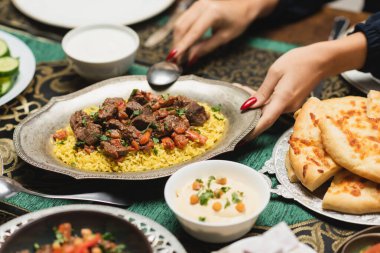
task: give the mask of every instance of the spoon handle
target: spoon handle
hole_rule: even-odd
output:
[[[46,198],[59,199],[63,199],[80,200],[97,202],[115,205],[122,206],[127,206],[131,205],[131,203],[125,199],[119,198],[115,196],[113,196],[105,192],[85,193],[81,194],[61,195],[53,195],[45,194],[25,189],[23,189],[23,192],[30,194],[35,195]]]

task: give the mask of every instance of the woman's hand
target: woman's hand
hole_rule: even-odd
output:
[[[347,70],[361,68],[364,64],[366,56],[366,37],[361,33],[357,33],[345,38],[335,41],[324,42],[313,44],[309,46],[294,49],[283,55],[270,67],[266,76],[261,86],[254,95],[242,105],[241,109],[255,108],[262,107],[263,113],[261,118],[254,131],[247,138],[248,140],[254,138],[272,125],[283,112],[293,112],[302,106],[305,99],[313,89],[323,78],[340,73]]]
[[[168,60],[173,59],[181,59],[188,49],[187,61],[192,62],[206,54],[212,51],[216,48],[230,41],[240,35],[249,25],[254,20],[259,17],[267,15],[275,6],[278,0],[199,0],[194,3],[176,22],[174,29],[174,35],[173,50],[169,53]],[[205,39],[198,42],[210,27],[213,33],[211,38]]]

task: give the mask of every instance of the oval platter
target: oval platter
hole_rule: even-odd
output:
[[[288,199],[293,199],[307,208],[323,216],[350,223],[364,225],[380,225],[380,215],[376,214],[355,215],[351,214],[346,214],[322,209],[322,199],[324,194],[327,189],[326,185],[322,186],[314,192],[311,192],[299,183],[291,183],[288,177],[285,165],[285,158],[289,149],[289,139],[294,129],[289,129],[278,140],[273,150],[272,158],[266,161],[263,167],[260,171],[262,173],[274,174],[280,183],[272,192]]]
[[[205,79],[190,75],[181,77],[176,83],[169,88],[161,92],[153,91],[148,84],[145,76],[130,76],[118,77],[97,83],[79,91],[64,96],[52,98],[47,104],[34,114],[30,115],[15,128],[13,139],[17,153],[23,160],[36,167],[80,179],[86,179],[93,178],[100,179],[145,180],[169,176],[185,165],[197,161],[205,160],[226,152],[234,150],[236,144],[246,136],[256,125],[261,114],[261,110],[252,110],[242,113],[239,109],[241,105],[249,96],[247,92],[229,83]],[[92,172],[80,170],[65,164],[56,158],[53,154],[50,138],[55,131],[68,125],[71,114],[77,111],[92,105],[99,105],[108,97],[128,97],[134,88],[161,94],[183,95],[200,102],[204,102],[212,106],[222,104],[221,111],[228,120],[227,129],[223,137],[215,146],[199,156],[180,164],[160,169],[140,172],[108,172]]]

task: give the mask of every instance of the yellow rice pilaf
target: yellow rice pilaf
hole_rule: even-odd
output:
[[[196,127],[202,135],[206,136],[208,139],[205,145],[201,146],[195,142],[189,141],[188,145],[183,149],[165,150],[160,143],[155,144],[154,151],[148,152],[139,151],[135,152],[129,152],[122,162],[117,162],[101,153],[100,151],[96,150],[88,155],[83,149],[75,149],[76,138],[70,126],[66,127],[68,135],[67,139],[63,141],[56,141],[52,140],[54,146],[53,151],[56,157],[65,163],[76,168],[89,171],[106,172],[133,172],[153,170],[175,165],[189,160],[204,153],[215,145],[223,136],[228,126],[227,120],[222,113],[213,111],[206,103],[198,103],[205,107],[206,111],[210,114],[210,118],[206,121],[204,125],[200,127]],[[83,110],[87,113],[96,112],[99,108],[94,106]]]

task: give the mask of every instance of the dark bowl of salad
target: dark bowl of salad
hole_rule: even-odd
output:
[[[0,250],[3,253],[125,253],[144,252],[151,253],[152,249],[146,237],[136,226],[122,218],[106,213],[94,211],[82,210],[84,211],[77,210],[56,213],[36,220],[20,228],[7,239]]]

